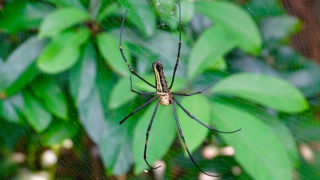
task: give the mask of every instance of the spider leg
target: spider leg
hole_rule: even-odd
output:
[[[155,95],[155,92],[139,92],[134,90],[132,84],[132,79],[130,75],[130,84],[131,92],[135,93],[139,95]]]
[[[156,87],[147,81],[139,75],[133,70],[131,66],[128,62],[123,52],[122,43],[122,34],[124,26],[124,24],[128,10],[126,10],[126,11],[123,18],[120,32],[120,43],[119,48],[122,56],[129,69],[129,70],[132,74],[136,76],[140,79],[146,83],[150,86],[154,88],[156,88]]]
[[[179,17],[179,36],[178,51],[177,58],[173,73],[173,77],[170,85],[169,88],[170,89],[172,88],[174,81],[176,72],[179,62],[180,55],[181,49],[181,9],[180,0],[178,0]]]
[[[173,92],[172,94],[180,96],[190,96],[198,94],[201,94],[206,91],[211,87],[211,85],[206,88],[202,90],[197,91],[193,93],[175,93]]]
[[[147,147],[149,135],[150,129],[151,131],[152,124],[158,108],[160,101],[157,101],[157,103],[150,122],[146,133],[146,138],[144,152],[144,159],[147,165],[152,169],[156,169],[160,167],[161,167],[161,165],[156,167],[155,168],[151,166],[148,162],[146,157]]]
[[[120,121],[120,125],[121,124],[131,116],[140,110],[144,107],[149,104],[159,96],[155,96],[141,106],[136,109],[133,111],[122,120]]]
[[[238,129],[233,131],[223,131],[215,129],[205,124],[189,113],[174,97],[174,102],[176,102],[179,107],[191,118],[195,120],[202,125],[207,128],[213,131],[221,133],[233,133],[237,132],[241,130],[241,128]]]
[[[189,157],[194,165],[203,173],[209,176],[216,177],[221,177],[218,175],[212,175],[207,173],[203,171],[195,161],[192,156],[189,150],[185,141],[185,139],[181,129],[180,124],[178,120],[176,111],[175,107],[175,103],[173,101],[172,104],[173,109],[176,122],[180,136],[184,144],[184,146],[189,156]]]
[[[200,91],[202,90],[192,93],[175,93],[173,92],[172,94],[180,96],[190,96],[203,93],[205,91]]]

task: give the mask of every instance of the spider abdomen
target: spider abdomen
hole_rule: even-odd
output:
[[[167,93],[164,95],[158,95],[159,97],[160,104],[161,104],[165,106],[166,106],[172,103],[172,96],[170,92],[168,93]]]

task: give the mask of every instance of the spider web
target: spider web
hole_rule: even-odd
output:
[[[175,62],[178,42],[177,36],[169,36],[170,32],[170,25],[167,21],[160,20],[157,24],[157,29],[162,32],[157,39],[146,39],[136,34],[129,27],[131,23],[125,22],[129,24],[124,30],[123,38],[125,42],[139,44],[139,46],[130,46],[124,51],[129,51],[131,55],[135,56],[137,71],[141,74],[150,74],[151,63],[157,59],[162,60],[166,76],[171,76]],[[184,156],[184,151],[180,143],[178,133],[176,139],[171,148],[175,150],[165,154],[164,160],[156,162],[162,164],[163,168],[151,171],[147,171],[137,176],[131,174],[127,175],[127,179],[148,179],[156,177],[156,179],[166,179],[165,175],[166,171],[181,173],[178,175],[184,179],[231,179],[229,178],[213,178],[204,176],[195,168],[189,168],[193,166],[187,156]],[[222,172],[238,175],[245,172],[237,162],[232,161],[233,154],[228,145],[224,143],[218,134],[214,133],[210,133],[207,140],[193,153],[196,161],[205,158],[202,156],[206,154],[215,153],[218,149],[219,153],[212,162],[224,165]],[[293,179],[299,179],[299,171],[306,174],[310,173],[310,166],[314,164],[319,164],[319,144],[313,143],[311,144],[304,140],[305,134],[294,134],[301,159],[304,159],[304,163],[302,164],[293,171]],[[186,86],[185,91],[191,91],[203,89],[207,85],[219,79],[219,74],[231,75],[234,72],[248,71],[264,73],[260,71],[262,69],[247,69],[240,64],[248,61],[242,60],[234,56],[228,55],[226,59],[230,66],[227,70],[223,70],[211,79],[202,76],[198,76],[192,86]],[[191,49],[187,43],[183,41],[179,67],[177,71],[177,77],[183,78],[186,72],[187,60]],[[310,127],[310,118],[308,114],[303,114],[296,116],[286,116],[290,121],[286,125],[293,126],[299,123],[299,128]],[[280,2],[272,0],[266,0],[267,3],[263,3],[262,0],[253,0],[261,3],[260,8],[271,16],[274,15],[274,6]],[[248,11],[248,12],[255,21],[260,21],[261,15],[254,10],[250,3],[241,3],[242,7]],[[112,19],[103,22],[107,26],[111,26],[111,32],[115,35],[119,34],[119,26],[112,27],[119,23],[119,19]],[[86,153],[99,159],[99,149],[94,145],[87,147],[83,147]],[[172,10],[162,6],[160,0],[155,0],[157,10],[165,12]],[[82,170],[73,164],[71,173],[81,174],[87,172],[81,172]],[[168,159],[173,159],[175,166],[168,168],[165,164]],[[174,10],[169,17],[176,23],[179,21]],[[211,26],[210,22],[205,18],[201,19],[203,26]],[[101,162],[99,163],[97,173],[105,172]],[[265,112],[269,112],[269,110],[254,104],[250,104]],[[132,116],[129,121],[139,121],[139,116]],[[130,107],[138,107],[141,102],[133,102]],[[183,24],[183,29],[190,30],[190,24]],[[209,99],[214,97],[207,93],[203,94]],[[310,99],[311,103],[319,103],[317,99]],[[233,50],[230,54],[237,54],[239,50]],[[248,176],[243,176],[242,179],[252,179]],[[186,168],[188,171],[181,172],[181,168]],[[59,163],[63,162],[67,166],[67,162],[59,160]],[[159,141],[158,146],[160,147],[163,142]],[[262,114],[256,114],[257,117],[262,117]],[[242,100],[236,99],[236,101],[243,103]],[[4,131],[13,131],[10,128]],[[164,44],[159,42],[171,42]],[[73,142],[74,146],[77,146],[76,142]],[[79,124],[73,123],[80,128]],[[306,39],[303,41],[309,41],[311,39]],[[179,33],[172,31],[176,35]],[[127,138],[132,138],[126,134]],[[142,20],[146,17],[140,17]],[[307,43],[301,42],[302,45]],[[144,143],[143,139],[140,143]],[[248,58],[248,55],[243,57]],[[154,50],[152,53],[150,49]],[[233,1],[239,3],[238,1]]]

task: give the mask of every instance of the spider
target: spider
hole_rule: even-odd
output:
[[[174,67],[173,77],[169,87],[163,71],[162,64],[160,60],[153,62],[152,67],[154,71],[155,77],[155,85],[151,84],[139,75],[133,70],[131,66],[128,62],[123,52],[122,43],[122,34],[126,17],[128,10],[126,10],[123,18],[120,33],[120,47],[119,45],[120,52],[124,60],[127,65],[130,72],[150,86],[155,88],[156,92],[139,92],[134,90],[132,86],[132,79],[130,75],[130,82],[131,92],[135,93],[139,95],[155,95],[155,96],[139,107],[134,110],[123,119],[120,123],[121,124],[134,114],[158,98],[156,105],[146,132],[146,138],[144,152],[144,160],[148,166],[152,169],[156,169],[162,166],[153,167],[148,163],[146,154],[149,135],[153,122],[155,116],[158,108],[160,104],[164,106],[172,105],[174,115],[179,133],[180,136],[184,144],[185,149],[190,159],[195,166],[203,173],[209,176],[216,177],[220,175],[212,175],[205,172],[201,169],[192,156],[188,148],[177,116],[175,103],[191,118],[210,130],[221,133],[233,133],[237,132],[241,130],[241,128],[233,131],[221,131],[213,128],[203,123],[190,113],[178,102],[174,96],[190,96],[203,93],[206,90],[202,90],[192,93],[176,93],[170,91],[174,83],[174,81],[179,62],[181,47],[181,11],[180,0],[178,0],[179,18],[179,34],[178,51],[177,56],[176,63]]]

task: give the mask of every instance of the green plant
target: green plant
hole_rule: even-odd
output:
[[[16,151],[22,151],[27,157],[25,164],[32,170],[42,169],[35,161],[37,154],[45,148],[50,148],[62,156],[61,145],[65,139],[73,139],[78,161],[86,162],[91,158],[90,151],[93,145],[86,140],[86,133],[98,148],[107,176],[119,176],[126,173],[139,176],[147,167],[142,157],[146,129],[153,110],[153,104],[122,126],[118,124],[122,117],[144,100],[130,92],[129,74],[119,51],[119,32],[122,15],[125,8],[129,9],[124,48],[127,57],[149,82],[154,82],[150,64],[158,58],[162,61],[169,81],[175,60],[178,37],[176,6],[175,1],[163,0],[154,1],[142,0],[126,0],[122,1],[102,0],[81,0],[63,1],[59,0],[23,1],[13,0],[5,3],[0,15],[0,120],[1,124],[0,153],[0,178],[14,177],[21,165],[10,161],[10,155]],[[320,90],[319,66],[296,53],[288,44],[290,35],[298,31],[301,24],[297,19],[286,14],[277,2],[253,0],[246,4],[239,4],[229,1],[192,1],[182,0],[183,40],[181,62],[175,82],[174,90],[182,91],[203,88],[215,82],[205,95],[199,95],[180,100],[190,111],[202,121],[224,130],[242,128],[241,132],[230,135],[208,133],[206,129],[192,121],[178,109],[178,114],[189,148],[204,169],[218,173],[227,178],[276,179],[291,179],[291,171],[296,170],[301,178],[320,177],[317,164],[309,164],[298,154],[297,145],[303,142],[318,142],[320,124],[316,116],[320,103],[318,99]],[[163,158],[167,166],[164,178],[174,178],[173,167],[178,166],[184,170],[185,174],[180,174],[180,178],[196,178],[198,173],[183,155],[182,148],[174,146],[177,135],[175,122],[171,108],[160,107],[157,114],[149,140],[148,160],[152,163]],[[220,148],[230,144],[236,152],[233,157],[220,156],[212,160],[205,160],[199,156],[204,144],[214,145]],[[48,170],[52,177],[76,178],[75,174],[62,174],[56,167]],[[86,169],[88,178],[95,170],[94,163],[80,163],[79,170]],[[138,79],[134,78],[137,90],[151,90]],[[239,176],[231,173],[232,166],[239,166],[244,170]],[[164,23],[165,27],[157,27],[158,22]],[[319,152],[313,151],[319,158]],[[250,12],[244,11],[249,6]],[[264,11],[267,6],[271,11]]]

